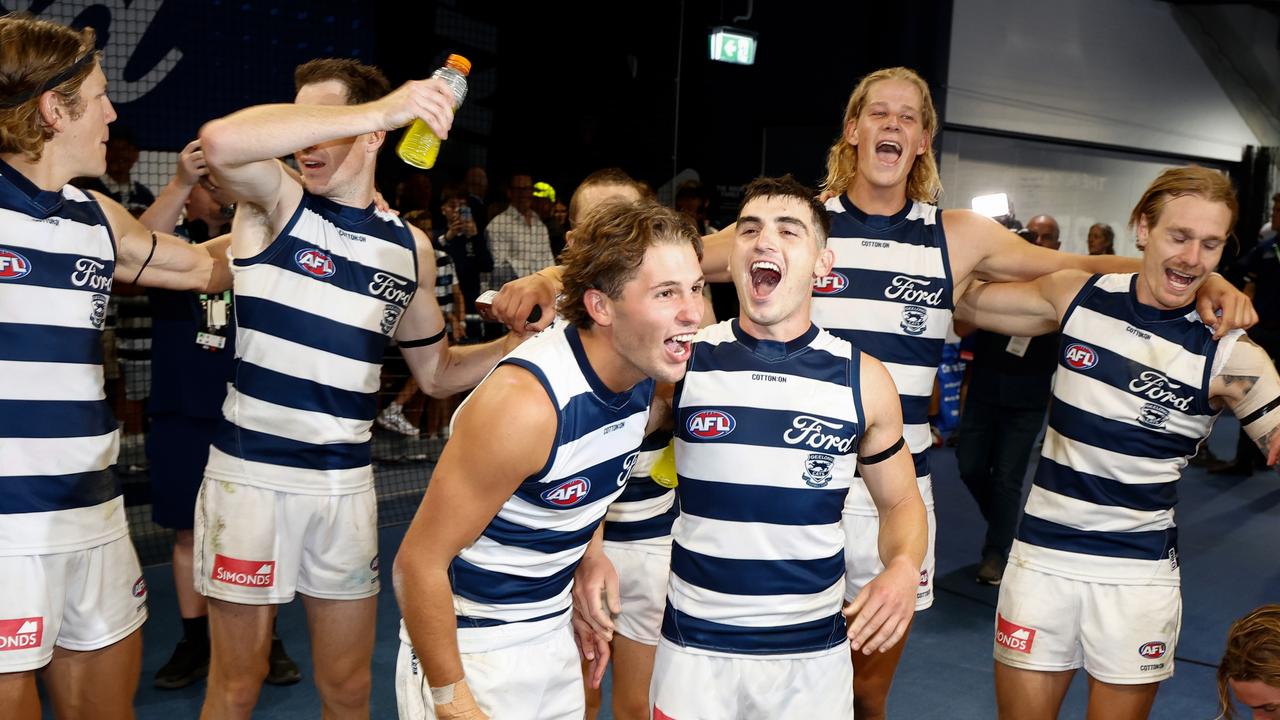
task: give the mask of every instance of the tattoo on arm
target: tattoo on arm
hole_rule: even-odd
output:
[[[1264,433],[1261,437],[1254,438],[1255,445],[1261,450],[1264,457],[1266,457],[1269,451],[1272,438],[1277,432],[1280,432],[1280,426]]]
[[[1239,392],[1241,396],[1245,395],[1252,390],[1259,380],[1259,376],[1224,374],[1220,376],[1225,386],[1231,390]]]

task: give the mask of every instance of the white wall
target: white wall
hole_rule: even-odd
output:
[[[1245,146],[1259,143],[1177,25],[1170,4],[1152,0],[955,0],[945,121],[952,123],[1238,162]]]
[[[1036,214],[1049,214],[1059,222],[1061,251],[1083,254],[1087,252],[1086,237],[1089,226],[1099,221],[1109,224],[1116,233],[1115,247],[1118,254],[1138,256],[1133,238],[1126,225],[1130,211],[1151,181],[1164,169],[1173,164],[1156,157],[1134,156],[1024,140],[1016,140],[947,130],[942,137],[941,173],[944,189],[940,204],[947,208],[969,208],[972,196],[997,192],[1008,193],[1017,218],[1024,223]]]

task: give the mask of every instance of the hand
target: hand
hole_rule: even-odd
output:
[[[466,332],[466,326],[465,315],[459,314],[453,319],[452,326],[452,342],[458,343],[467,337]]]
[[[607,642],[612,640],[614,628],[613,616],[621,612],[618,577],[614,566],[602,551],[587,551],[574,574],[573,596],[575,611],[590,628]]]
[[[1214,329],[1214,339],[1219,339],[1233,329],[1248,329],[1259,321],[1251,300],[1243,293],[1217,273],[1211,273],[1197,293],[1196,302],[1197,310],[1203,322]],[[1216,311],[1221,310],[1220,318]]]
[[[380,192],[375,189],[372,200],[374,206],[377,211],[388,213],[397,216],[401,215],[399,211],[390,207],[384,196]]]
[[[572,614],[572,623],[575,642],[584,661],[588,662],[587,681],[592,689],[598,689],[601,682],[611,655],[611,646],[607,640],[592,630],[590,624],[579,616],[575,609]]]
[[[864,587],[854,600],[841,612],[851,621],[848,628],[848,635],[853,650],[869,655],[873,652],[886,652],[903,637],[913,617],[915,610],[915,596],[919,578],[919,569],[911,566],[909,561],[904,558],[896,558],[889,566]]]
[[[209,175],[209,170],[198,138],[187,144],[180,153],[175,174],[175,178],[179,184],[189,189],[193,187],[204,177]]]
[[[435,712],[437,720],[488,720],[488,716],[479,708],[464,678],[455,683],[453,701],[447,704],[435,704]]]
[[[553,321],[555,314],[555,303],[558,290],[556,284],[549,279],[536,274],[505,283],[492,303],[492,312],[496,319],[515,332],[525,334],[540,331],[546,327]],[[537,322],[531,323],[526,322],[535,306],[541,308],[541,316]]]
[[[454,117],[454,97],[452,91],[444,81],[437,78],[409,81],[385,97],[370,104],[381,114],[381,125],[383,130],[393,130],[408,125],[416,119],[423,119],[441,140],[446,139]]]

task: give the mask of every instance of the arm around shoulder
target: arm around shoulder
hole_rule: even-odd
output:
[[[982,329],[1012,336],[1036,336],[1055,332],[1072,301],[1089,279],[1090,275],[1078,270],[1061,270],[1028,282],[1009,282],[975,283],[969,287],[956,306],[955,317],[957,322],[976,326]]]
[[[117,254],[114,278],[122,282],[135,283],[142,286],[181,290],[219,291],[230,285],[225,236],[199,246],[189,244],[183,239],[170,234],[151,231],[117,202],[92,191],[106,217],[117,243]],[[215,255],[218,247],[224,251],[220,257]]]

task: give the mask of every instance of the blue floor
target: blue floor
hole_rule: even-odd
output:
[[[1217,715],[1214,671],[1230,621],[1261,603],[1280,601],[1280,565],[1273,554],[1280,545],[1280,527],[1274,514],[1280,501],[1280,485],[1274,472],[1259,472],[1249,479],[1222,479],[1190,467],[1181,483],[1181,503],[1178,508],[1184,593],[1184,619],[1175,677],[1164,684],[1157,698],[1153,718],[1209,720]],[[991,639],[996,589],[977,585],[972,580],[983,529],[975,506],[957,477],[953,451],[942,448],[933,455],[938,516],[938,597],[932,609],[918,616],[890,699],[890,718],[994,718]],[[204,683],[179,691],[152,690],[149,677],[166,659],[180,630],[169,565],[148,567],[147,578],[151,591],[151,619],[146,627],[143,680],[136,700],[140,720],[170,720],[197,716]],[[303,668],[304,682],[289,688],[265,687],[255,718],[313,718],[319,716],[319,702],[310,681],[307,633],[300,603],[282,608],[278,627],[287,647]],[[372,718],[395,717],[394,679],[398,614],[390,589],[389,568],[405,528],[383,529],[381,540],[384,591],[379,601],[378,643],[375,651]],[[1211,446],[1221,458],[1233,455],[1237,424],[1225,418],[1211,439]],[[1077,676],[1062,715],[1065,719],[1084,716],[1084,680]]]

